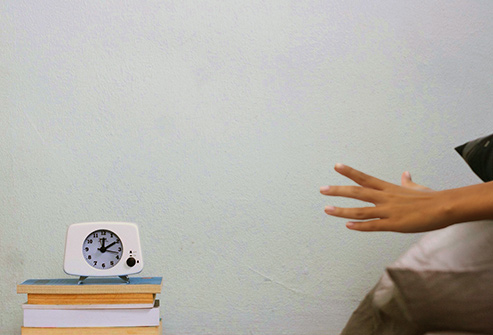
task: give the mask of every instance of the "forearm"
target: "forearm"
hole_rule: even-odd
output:
[[[479,184],[453,189],[437,192],[439,195],[443,204],[444,215],[451,224],[463,222],[491,219],[493,220],[493,182]]]

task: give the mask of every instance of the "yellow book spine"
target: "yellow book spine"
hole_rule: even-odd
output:
[[[150,304],[154,302],[155,294],[149,293],[135,293],[131,294],[28,294],[27,303],[35,305],[81,305],[104,304]]]
[[[21,328],[21,335],[94,335],[162,335],[162,322],[159,327],[95,327],[73,328],[46,328],[24,327]]]

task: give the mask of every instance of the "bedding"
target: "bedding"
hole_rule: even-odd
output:
[[[428,233],[423,237],[395,262],[387,268],[377,284],[369,293],[354,312],[341,335],[416,335],[438,330],[443,331],[448,330],[478,333],[493,334],[493,221],[479,221],[454,225],[446,228]]]

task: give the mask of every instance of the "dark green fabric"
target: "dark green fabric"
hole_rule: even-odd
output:
[[[473,140],[455,148],[455,149],[479,178],[485,182],[492,181],[493,179],[493,134]]]

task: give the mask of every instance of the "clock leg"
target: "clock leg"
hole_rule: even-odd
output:
[[[119,278],[123,280],[126,284],[129,284],[130,281],[128,276],[124,275],[125,276],[119,276]]]
[[[87,276],[80,276],[78,283],[78,285],[84,284],[83,283],[83,281],[89,277]]]

